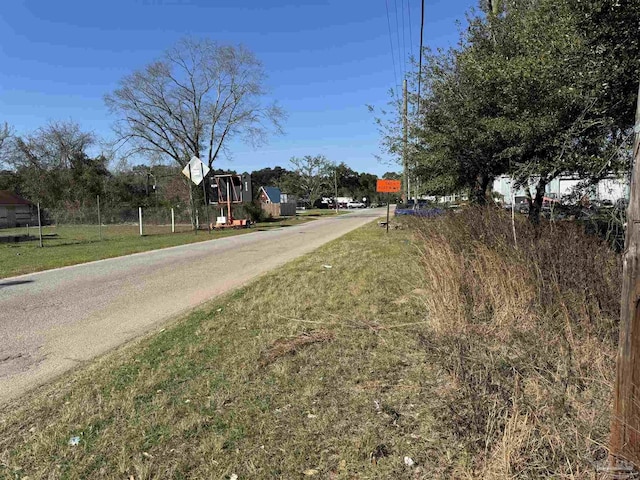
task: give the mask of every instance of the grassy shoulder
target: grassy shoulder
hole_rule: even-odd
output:
[[[433,456],[429,400],[433,376],[418,334],[425,328],[424,292],[415,286],[422,283],[422,271],[408,230],[388,232],[372,224],[351,233],[225,297],[216,300],[159,333],[107,355],[89,367],[69,375],[0,413],[0,478],[33,478],[230,478],[234,473],[241,479],[304,478],[413,478],[434,473],[424,468]],[[78,446],[69,446],[70,437],[80,437]],[[410,457],[416,464],[408,467],[403,457]]]
[[[543,478],[592,478],[599,465],[606,465],[611,389],[614,374],[621,259],[602,242],[572,222],[545,223],[538,229],[517,220],[517,249],[508,215],[488,209],[467,209],[438,219],[402,219],[407,228],[385,232],[374,223],[353,232],[178,321],[174,326],[119,350],[0,411],[0,478],[222,478],[257,479],[314,477],[335,479],[440,478],[526,479]],[[78,446],[68,445],[71,437],[79,438]]]
[[[315,209],[299,210],[295,214],[300,217],[316,217],[333,216],[337,214],[341,215],[353,212],[355,210],[343,209],[339,209],[337,213],[334,209],[323,209],[313,208]]]
[[[108,258],[146,251],[247,233],[258,230],[270,229],[299,224],[313,219],[313,217],[295,217],[270,222],[258,223],[249,229],[214,231],[209,233],[203,229],[196,234],[186,225],[177,226],[177,233],[170,233],[170,226],[144,226],[144,237],[139,235],[138,225],[111,225],[102,227],[102,240],[97,226],[88,225],[68,226],[51,226],[43,228],[44,248],[39,248],[37,239],[28,242],[14,243],[0,243],[0,278],[7,277]],[[2,236],[27,234],[26,228],[1,230]],[[38,230],[30,227],[28,234],[37,238]]]

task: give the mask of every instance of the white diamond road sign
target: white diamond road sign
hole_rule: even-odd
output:
[[[190,161],[184,168],[182,172],[186,177],[191,179],[194,184],[198,185],[202,182],[204,178],[209,172],[210,168],[202,162],[199,158],[194,156]]]

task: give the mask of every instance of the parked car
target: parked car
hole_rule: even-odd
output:
[[[353,201],[347,203],[347,208],[351,209],[352,208],[366,208],[366,206],[364,203],[360,202]]]

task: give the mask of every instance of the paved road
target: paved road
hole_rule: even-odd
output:
[[[159,250],[0,280],[0,404],[18,397],[30,389],[48,382],[62,373],[154,328],[165,321],[218,295],[228,291],[273,268],[283,264],[383,215],[383,209],[371,209],[313,221],[297,226],[248,234]]]

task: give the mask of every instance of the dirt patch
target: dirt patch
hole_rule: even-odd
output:
[[[311,332],[305,332],[293,337],[281,338],[275,341],[261,357],[260,362],[260,366],[266,366],[274,362],[281,357],[294,354],[301,349],[312,344],[326,342],[333,340],[335,335],[332,332],[324,330],[316,330]]]

